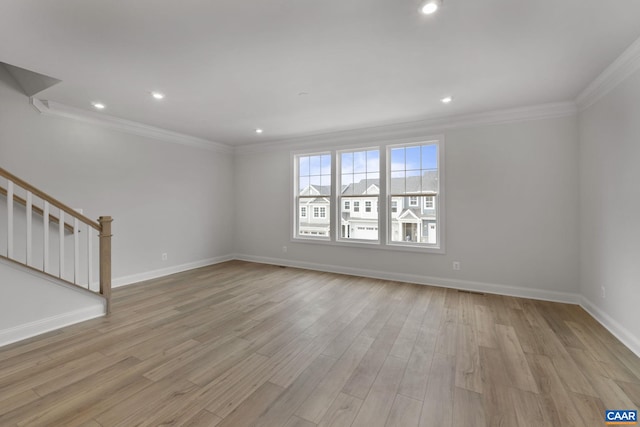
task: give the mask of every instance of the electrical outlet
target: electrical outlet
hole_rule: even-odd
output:
[[[458,261],[454,261],[453,264],[453,270],[457,271],[461,270],[461,263]]]
[[[602,286],[601,289],[601,296],[603,299],[606,298],[606,290],[604,286]]]
[[[286,247],[288,246],[283,246],[282,248],[282,252],[285,253],[287,253],[288,248]]]
[[[168,258],[168,254],[166,253],[162,253],[161,257],[162,261],[167,261]]]

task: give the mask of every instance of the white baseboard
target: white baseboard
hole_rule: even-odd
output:
[[[577,294],[530,288],[523,288],[499,284],[425,276],[355,268],[282,259],[248,255],[236,254],[234,258],[238,260],[268,264],[287,266],[319,271],[328,272],[404,282],[479,292],[542,300],[575,304],[580,303],[580,296]]]
[[[640,357],[640,338],[624,327],[618,322],[599,308],[586,297],[582,296],[580,304],[585,310],[627,347],[639,357]]]
[[[121,277],[112,280],[112,287],[117,287],[124,286],[165,276],[220,263],[233,260],[234,258],[231,254],[223,256],[197,261],[169,267],[161,269],[149,271]]]
[[[105,312],[104,304],[99,305],[94,305],[70,312],[65,313],[36,321],[6,329],[0,331],[0,347],[6,345],[29,338],[48,332],[67,326],[99,317],[104,316]]]

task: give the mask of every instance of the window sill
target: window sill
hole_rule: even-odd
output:
[[[444,248],[431,246],[416,246],[404,245],[400,243],[396,244],[385,244],[375,241],[368,242],[366,241],[346,241],[340,240],[336,241],[330,240],[324,240],[308,238],[295,237],[291,239],[291,243],[318,244],[339,247],[348,247],[364,249],[384,250],[394,252],[408,252],[436,254],[446,254]]]

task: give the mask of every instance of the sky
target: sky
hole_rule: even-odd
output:
[[[390,162],[391,176],[397,178],[408,176],[420,176],[426,170],[436,170],[438,161],[437,144],[418,146],[391,148],[390,153]],[[380,150],[364,150],[340,153],[341,184],[346,185],[366,179],[375,180],[379,179],[380,161]],[[331,154],[322,154],[299,157],[298,173],[300,189],[306,188],[309,184],[319,186],[326,186],[331,185]]]

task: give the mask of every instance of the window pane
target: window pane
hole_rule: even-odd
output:
[[[308,176],[309,174],[309,156],[299,157],[299,175],[302,176]]]
[[[391,171],[402,171],[406,170],[405,165],[404,148],[392,148],[390,158],[391,167]]]
[[[379,200],[378,197],[342,197],[343,203],[352,206],[351,210],[342,212],[340,228],[340,238],[350,240],[379,240],[379,225],[378,221],[379,217],[377,208]]]
[[[331,175],[331,156],[329,155],[322,155],[321,158],[321,173],[324,175]]]
[[[357,173],[362,173],[367,171],[367,161],[366,152],[362,151],[363,152],[355,152],[353,153],[354,161],[354,172]]]
[[[407,171],[406,174],[405,189],[405,193],[421,193],[421,182],[420,171],[412,171]]]
[[[354,174],[353,178],[354,180],[354,194],[357,195],[365,194],[367,189],[366,174],[362,173],[360,174]]]
[[[300,195],[305,195],[309,194],[309,188],[310,182],[309,177],[301,177],[299,180],[299,187]]]
[[[354,195],[353,176],[352,174],[347,174],[349,175],[344,175],[341,177],[342,181],[342,194],[345,195]]]
[[[430,171],[424,171],[422,177],[422,192],[431,192],[438,193],[438,173],[434,169]]]
[[[322,194],[327,195],[331,194],[331,175],[322,175],[321,178],[321,184],[320,184],[322,188],[321,191]]]
[[[369,150],[371,151],[367,151],[367,172],[379,172],[380,164],[380,158],[379,151],[377,150]]]
[[[302,216],[302,210],[298,222],[298,235],[302,237],[322,237],[327,238],[330,234],[330,217],[329,213],[331,208],[330,201],[326,198],[316,198],[314,199],[302,199],[302,207],[306,207],[305,212],[306,216]]]
[[[421,147],[422,153],[422,169],[437,169],[437,146],[434,144],[431,145],[426,145]]]
[[[320,175],[321,173],[321,156],[311,156],[310,159],[310,170],[309,174],[312,175]]]
[[[418,145],[413,147],[407,147],[405,150],[405,158],[406,170],[421,170],[420,162],[421,164],[420,149]]]
[[[390,194],[401,194],[405,193],[405,171],[399,172],[391,172],[391,177]]]
[[[425,244],[437,244],[437,211],[435,210],[436,196],[409,196],[407,197],[393,197],[391,203],[391,212],[390,216],[391,220],[390,234],[392,242],[418,243]]]
[[[378,195],[380,193],[379,184],[379,173],[368,173],[367,176],[366,183],[367,189],[366,194],[374,195]]]
[[[349,152],[350,153],[342,153],[341,158],[341,173],[344,174],[349,174],[354,172],[353,169],[353,153]]]

